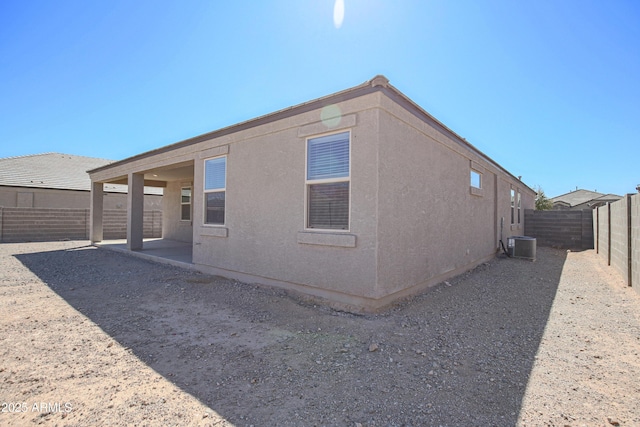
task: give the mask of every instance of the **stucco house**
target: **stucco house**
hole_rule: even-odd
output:
[[[553,204],[553,210],[574,210],[593,209],[622,199],[622,197],[614,194],[605,194],[594,191],[579,189],[575,190],[550,199]]]
[[[498,250],[500,237],[524,234],[524,209],[533,209],[536,192],[418,106],[379,75],[361,85],[289,108],[138,155],[89,171],[92,183],[91,241],[102,241],[103,186],[115,182],[129,185],[127,249],[144,250],[140,228],[143,185],[163,186],[163,238],[191,242],[193,267],[208,273],[289,289],[352,311],[374,311],[493,258]]]

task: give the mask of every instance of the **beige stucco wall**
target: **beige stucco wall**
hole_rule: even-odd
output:
[[[236,134],[233,143],[228,144],[226,208],[226,227],[202,226],[203,161],[208,155],[203,155],[195,163],[194,192],[194,240],[193,263],[215,266],[217,273],[233,272],[254,276],[242,278],[250,281],[273,280],[286,284],[298,284],[298,289],[311,294],[340,300],[348,304],[359,304],[362,299],[374,296],[376,277],[376,188],[373,184],[376,178],[377,116],[374,110],[367,109],[371,101],[366,99],[357,99],[341,105],[344,120],[338,127],[328,128],[321,123],[319,110]],[[351,129],[351,229],[347,232],[329,232],[305,231],[305,155],[306,138],[333,131]],[[355,247],[341,247],[342,240],[355,240]],[[226,139],[221,137],[221,141],[211,141],[205,145],[214,146]]]
[[[381,97],[380,120],[378,230],[378,277],[376,296],[382,298],[391,295],[399,296],[413,292],[466,270],[494,256],[499,238],[499,217],[505,216],[505,236],[521,234],[524,227],[524,209],[533,207],[534,195],[517,180],[501,171],[453,139],[429,126],[386,98]],[[522,193],[521,224],[510,227],[510,191],[511,185]],[[482,189],[471,191],[470,176],[471,167],[482,174]]]
[[[181,188],[193,186],[191,181],[178,180],[180,181],[170,181],[164,189],[163,206],[163,238],[173,240],[188,242],[193,242],[193,228],[192,221],[185,221],[181,220]]]
[[[534,193],[516,179],[506,174],[468,148],[426,124],[381,94],[377,93],[339,105],[351,134],[351,228],[347,234],[356,238],[355,248],[297,243],[301,236],[336,235],[341,233],[304,232],[305,184],[305,138],[320,135],[328,130],[319,124],[320,110],[275,123],[270,123],[268,129],[255,129],[235,135],[233,143],[209,151],[209,155],[227,154],[227,223],[225,227],[202,226],[202,173],[204,156],[195,162],[194,195],[194,263],[215,267],[215,273],[242,273],[245,280],[271,280],[300,285],[303,291],[356,304],[375,306],[399,296],[406,295],[470,268],[494,256],[498,248],[500,218],[505,217],[504,237],[524,234],[524,209],[533,207]],[[510,188],[522,193],[521,224],[510,225]],[[470,187],[471,164],[482,173],[482,190],[473,195]],[[219,141],[208,141],[204,146],[215,147]]]

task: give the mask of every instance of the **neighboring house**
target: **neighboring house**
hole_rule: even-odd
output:
[[[0,235],[1,241],[46,240],[66,235],[62,223],[66,221],[74,230],[72,234],[76,237],[80,228],[78,221],[87,222],[82,213],[90,208],[90,198],[91,181],[86,170],[107,165],[113,161],[102,159],[58,153],[46,153],[42,154],[4,158],[0,159]],[[107,185],[104,189],[105,209],[126,211],[127,203],[127,187],[122,185]],[[145,211],[162,210],[162,190],[152,187],[145,189]],[[120,228],[126,228],[126,216],[122,216],[125,222]],[[57,227],[58,231],[52,234],[50,230]],[[49,218],[37,218],[40,216],[49,216]],[[83,238],[88,238],[86,230]],[[67,210],[63,216],[61,210]]]
[[[592,191],[580,189],[549,199],[552,201],[554,210],[572,210],[593,209],[600,206],[620,200],[623,197],[612,194],[604,194]]]
[[[91,241],[102,241],[103,185],[127,182],[132,196],[129,211],[128,249],[137,250],[144,248],[140,226],[142,210],[138,197],[144,184],[164,186],[163,238],[192,242],[192,262],[199,270],[248,282],[277,286],[329,301],[332,305],[352,310],[373,311],[467,270],[496,256],[500,238],[524,233],[524,209],[534,208],[535,191],[423,110],[379,75],[371,80],[353,88],[132,157],[89,171],[93,185]]]

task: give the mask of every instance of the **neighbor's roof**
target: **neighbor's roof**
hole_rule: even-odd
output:
[[[40,154],[4,158],[0,159],[0,186],[9,186],[54,189],[90,191],[91,187],[91,181],[87,171],[110,164],[112,160],[57,153],[44,153]],[[122,185],[111,185],[105,185],[104,191],[113,192],[127,192],[127,187]],[[145,193],[162,194],[160,189],[145,189]]]
[[[570,206],[576,206],[590,201],[594,201],[599,199],[603,201],[610,200],[617,200],[622,197],[612,194],[604,194],[594,191],[579,189],[550,199],[553,203],[562,202],[566,203]]]
[[[595,199],[592,200],[594,201],[604,201],[619,200],[623,198],[622,196],[617,195],[609,193],[610,194],[606,194]]]

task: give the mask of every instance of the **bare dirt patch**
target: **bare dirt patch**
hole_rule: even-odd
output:
[[[592,251],[573,253],[539,247],[537,262],[498,258],[377,316],[358,316],[300,302],[278,291],[162,265],[87,246],[86,242],[0,244],[0,400],[13,405],[13,411],[0,412],[0,425],[198,425],[361,426],[612,425],[640,425],[639,406],[640,348],[640,297],[600,263]]]

